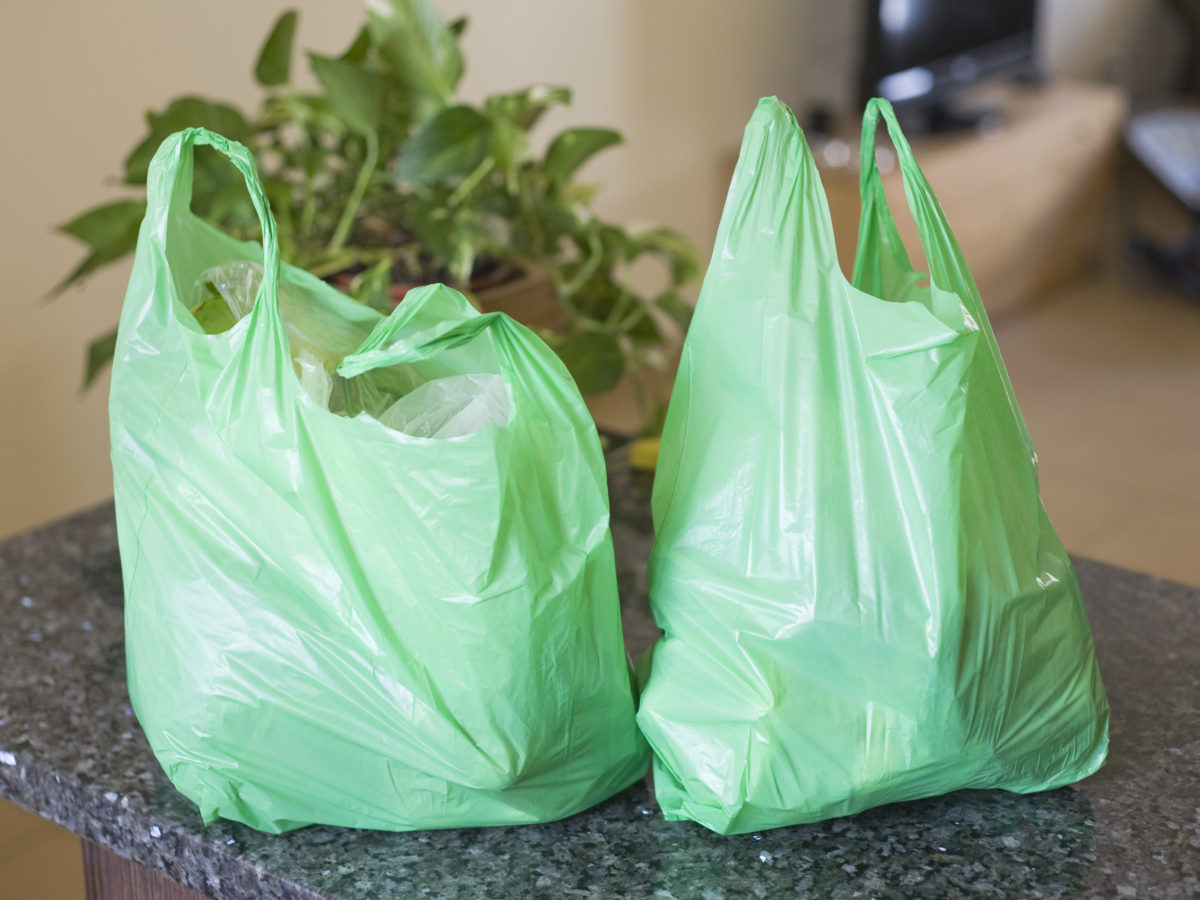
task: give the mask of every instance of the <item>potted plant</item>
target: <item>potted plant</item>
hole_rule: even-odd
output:
[[[679,291],[699,273],[695,249],[680,234],[660,227],[633,232],[599,219],[588,207],[595,189],[575,180],[578,168],[595,154],[623,140],[617,132],[603,128],[571,128],[556,134],[543,154],[533,152],[530,133],[548,111],[571,102],[569,89],[542,85],[487,97],[478,105],[465,104],[455,93],[465,65],[458,41],[466,22],[446,23],[427,0],[390,0],[369,6],[365,25],[340,57],[306,54],[318,88],[310,93],[294,86],[291,75],[297,12],[288,10],[278,18],[260,50],[253,74],[266,92],[258,109],[250,114],[232,104],[186,95],[147,115],[148,133],[124,161],[123,184],[143,189],[152,154],[167,135],[186,126],[204,126],[252,148],[273,209],[284,259],[331,281],[362,302],[387,312],[410,286],[441,280],[473,294],[484,307],[501,307],[541,331],[570,369],[584,395],[604,393],[629,375],[636,389],[644,431],[657,430],[663,403],[644,383],[647,368],[664,368],[687,326],[691,310]],[[57,288],[56,292],[133,251],[145,201],[127,198],[88,210],[60,227],[88,246],[89,253]],[[193,209],[237,238],[258,239],[258,223],[238,173],[213,154],[196,153]],[[634,263],[648,255],[663,263],[661,287],[648,295],[631,285],[628,272]],[[86,380],[89,384],[112,357],[116,331],[95,340],[88,349]]]

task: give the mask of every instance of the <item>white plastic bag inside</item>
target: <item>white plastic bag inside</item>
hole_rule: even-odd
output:
[[[294,362],[301,386],[315,404],[324,409],[329,410],[333,384],[333,379],[325,364],[307,349],[301,349],[295,356]]]
[[[436,379],[425,383],[395,402],[378,417],[380,422],[395,430],[421,438],[452,438],[474,433],[491,424],[505,425],[509,417],[510,405],[503,378],[496,374],[465,374]]]
[[[243,260],[233,260],[205,270],[196,281],[193,288],[193,309],[210,297],[214,289],[227,306],[233,321],[239,321],[251,312],[263,277],[263,268],[260,263]],[[306,350],[313,358],[328,361],[328,353],[323,347],[320,338],[322,321],[304,313],[309,304],[300,303],[286,284],[279,286],[280,309],[285,321],[291,351],[296,361]],[[213,320],[220,322],[219,316]]]

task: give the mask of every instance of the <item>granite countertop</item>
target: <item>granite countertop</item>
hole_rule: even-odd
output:
[[[1076,560],[1112,710],[1110,761],[1100,773],[1075,786],[1037,795],[976,791],[896,805],[829,822],[725,838],[692,823],[665,822],[642,782],[586,813],[551,825],[395,834],[314,826],[277,837],[224,821],[204,829],[194,808],[172,788],[155,761],[129,707],[125,686],[120,576],[112,508],[107,505],[0,544],[0,795],[97,843],[216,898],[436,898],[579,897],[730,898],[810,895],[827,897],[1090,896],[1184,897],[1200,891],[1200,591],[1087,560]],[[635,653],[656,634],[645,608],[644,578],[650,535],[646,485],[630,478],[618,452],[610,465],[614,524],[628,644]]]

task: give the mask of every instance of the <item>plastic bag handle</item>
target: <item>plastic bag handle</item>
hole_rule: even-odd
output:
[[[430,334],[417,335],[415,340],[398,340],[384,345],[371,339],[354,353],[344,358],[337,368],[338,374],[346,378],[351,378],[384,366],[425,361],[445,351],[467,343],[493,327],[505,332],[513,324],[510,318],[498,311],[484,314]]]
[[[1036,456],[983,303],[959,245],[933,192],[900,128],[892,105],[884,98],[871,98],[864,112],[861,151],[860,189],[862,202],[859,247],[867,246],[868,228],[882,227],[881,243],[905,269],[912,269],[889,209],[875,160],[875,136],[879,118],[883,117],[896,150],[906,196],[929,266],[931,283],[939,288],[953,292],[973,319],[969,326],[979,330],[984,338],[984,348],[1009,404],[1031,458]],[[870,281],[866,270],[873,262],[860,252],[856,257],[853,276],[855,286]]]
[[[862,208],[860,222],[859,247],[864,246],[868,231],[874,228],[881,228],[880,243],[904,269],[911,266],[888,205],[876,161],[875,137],[880,117],[884,120],[890,138],[896,151],[907,202],[917,228],[917,232],[929,266],[931,283],[958,294],[973,316],[979,317],[983,311],[974,283],[948,222],[901,129],[890,101],[879,97],[868,100],[863,117],[861,146],[860,189]],[[859,253],[855,260],[853,282],[859,285],[861,270],[871,262]]]
[[[557,356],[530,331],[502,312],[479,313],[460,292],[442,284],[432,284],[412,289],[390,316],[378,325],[358,349],[344,358],[337,367],[338,374],[345,378],[352,378],[377,368],[403,363],[421,362],[467,343],[488,331],[494,332],[496,351],[507,382],[523,393],[537,393],[533,387],[525,383],[525,372],[530,366],[559,368],[568,381],[569,375]],[[437,311],[435,316],[429,316],[429,309]]]
[[[383,366],[424,361],[470,342],[486,332],[491,332],[504,379],[511,391],[513,402],[519,407],[530,399],[568,421],[575,429],[594,430],[594,422],[567,369],[557,355],[529,329],[502,312],[479,313],[460,292],[441,284],[433,284],[413,289],[391,315],[380,324],[356,351],[343,359],[336,369],[343,378],[352,378]],[[422,308],[431,302],[440,305],[439,318],[424,327],[413,329],[414,321],[422,317]],[[547,405],[538,400],[549,389],[557,394],[557,401]]]
[[[480,314],[461,293],[445,285],[436,283],[412,289],[386,319],[380,322],[361,345],[338,364],[338,374],[348,378],[363,374],[373,369],[403,362],[415,362],[427,359],[442,351],[466,342],[493,324],[493,319]]]
[[[812,314],[827,278],[834,272],[841,278],[834,232],[827,201],[816,162],[792,110],[775,96],[761,97],[745,130],[715,239],[712,259],[742,259],[745,265],[777,271],[792,287],[777,294],[780,300],[798,313],[801,308]],[[723,294],[708,287],[702,289],[696,312],[703,319],[705,308]],[[746,222],[770,223],[770,234],[747,227]]]
[[[150,165],[147,178],[147,217],[152,219],[161,238],[165,240],[168,220],[180,205],[189,210],[192,188],[190,156],[185,162],[184,153],[190,154],[196,145],[207,145],[224,155],[242,174],[262,230],[263,276],[251,314],[252,318],[266,314],[276,335],[283,337],[282,322],[278,304],[278,284],[280,273],[280,250],[274,217],[258,176],[254,157],[244,145],[201,127],[190,127],[169,136],[160,147]],[[189,178],[181,184],[180,176],[185,170]],[[269,302],[264,304],[257,301],[265,297]],[[258,313],[261,307],[266,307],[265,313]]]

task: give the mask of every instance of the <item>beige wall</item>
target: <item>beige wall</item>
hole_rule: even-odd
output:
[[[125,154],[141,134],[141,112],[184,92],[254,103],[249,69],[260,41],[283,3],[214,0],[201,4],[168,0],[110,0],[102,4],[4,3],[0,8],[0,101],[5,139],[0,147],[0,249],[7,278],[0,338],[0,536],[102,500],[110,494],[105,407],[107,379],[86,394],[79,391],[83,347],[116,319],[128,269],[119,265],[48,306],[39,299],[80,257],[76,244],[52,232],[55,225],[88,206],[120,195],[111,183]],[[682,0],[604,0],[590,4],[532,0],[438,0],[447,15],[468,14],[466,93],[471,96],[541,81],[571,85],[576,93],[574,109],[558,115],[555,124],[598,123],[623,129],[629,143],[598,160],[586,174],[606,184],[597,204],[604,214],[624,220],[667,223],[688,232],[706,252],[720,211],[722,168],[758,95],[776,93],[799,108],[809,100],[846,101],[858,4],[805,0],[760,0],[739,4]],[[1139,29],[1150,0],[1051,0],[1049,47],[1074,72],[1104,71],[1107,57],[1092,45],[1114,46]],[[301,0],[301,47],[337,51],[349,40],[359,20],[357,3]],[[1099,15],[1102,25],[1090,30],[1077,23]]]
[[[1041,53],[1056,73],[1070,77],[1102,79],[1120,84],[1137,100],[1150,99],[1172,89],[1178,66],[1182,60],[1183,46],[1178,26],[1166,11],[1164,0],[1042,0]]]

